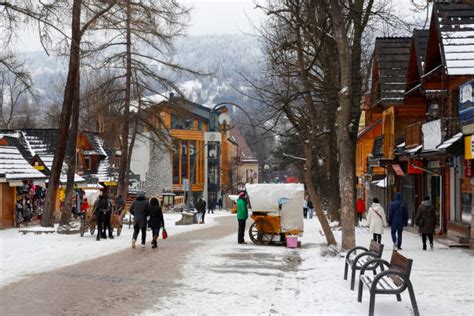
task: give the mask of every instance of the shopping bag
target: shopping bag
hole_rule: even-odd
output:
[[[162,237],[164,240],[167,239],[168,236],[167,233],[166,229],[163,228],[162,235]]]

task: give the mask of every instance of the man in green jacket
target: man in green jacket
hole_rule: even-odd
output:
[[[246,244],[244,237],[246,222],[246,221],[248,217],[248,209],[246,197],[246,193],[245,192],[241,192],[237,201],[237,208],[238,230],[238,243],[241,244]]]

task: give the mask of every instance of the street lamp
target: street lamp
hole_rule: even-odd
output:
[[[253,132],[254,139],[258,139],[256,131],[255,126],[251,117],[246,110],[236,103],[224,101],[217,104],[213,106],[210,113],[211,117],[211,131],[216,131],[217,130],[213,120],[215,112],[221,109],[227,105],[233,106],[241,110],[245,114],[249,121]],[[226,128],[230,130],[230,115],[225,112],[221,112],[218,118],[219,127],[220,126],[228,127]],[[218,190],[220,190],[220,178],[221,180],[220,172],[220,150],[218,150],[218,162],[217,169],[218,173],[217,186]],[[208,195],[207,193],[206,191],[206,195]],[[206,185],[207,188],[207,182]]]

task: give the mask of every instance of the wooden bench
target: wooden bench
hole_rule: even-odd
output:
[[[369,316],[374,315],[375,294],[393,294],[397,296],[397,301],[401,301],[401,293],[408,289],[409,294],[413,310],[415,316],[419,316],[419,312],[413,288],[409,278],[413,260],[407,258],[400,254],[395,250],[393,250],[390,262],[388,262],[380,258],[374,259],[365,263],[361,270],[360,274],[358,294],[358,302],[362,302],[362,294],[364,286],[368,288],[370,292]],[[375,263],[380,264],[382,271],[374,276],[365,274],[366,269]],[[383,267],[389,268],[386,271]]]
[[[350,286],[351,290],[354,290],[355,280],[355,275],[357,270],[361,270],[362,266],[367,262],[373,259],[377,258],[381,258],[384,246],[384,245],[372,240],[370,244],[368,249],[364,247],[357,247],[350,249],[345,258],[344,280],[347,280],[348,271],[349,265],[351,268],[351,282]],[[380,264],[376,263],[371,266],[366,268],[366,270],[372,270],[375,276],[376,270],[379,265]]]

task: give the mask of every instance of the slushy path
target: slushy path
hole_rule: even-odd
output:
[[[159,240],[159,248],[151,249],[149,231],[146,249],[128,249],[106,256],[49,272],[35,275],[0,289],[0,306],[2,306],[2,315],[89,315],[93,314],[128,315],[139,313],[155,305],[160,298],[165,297],[176,287],[182,286],[178,283],[181,276],[180,268],[185,264],[185,257],[196,248],[211,240],[219,239],[232,234],[236,234],[237,224],[234,216],[215,218],[217,225],[205,229],[183,233],[176,236],[169,236],[168,241]],[[132,241],[124,238],[124,244]]]

